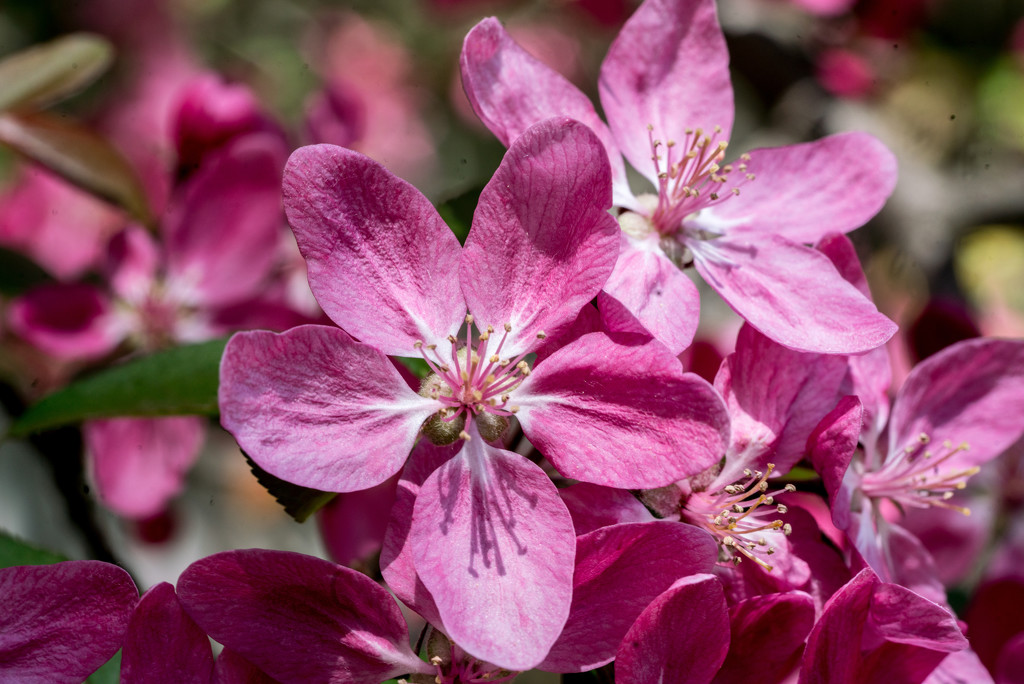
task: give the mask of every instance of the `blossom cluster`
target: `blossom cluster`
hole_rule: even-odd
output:
[[[461,240],[418,187],[354,147],[360,117],[345,118],[346,93],[328,89],[310,106],[305,144],[290,152],[289,136],[246,89],[187,68],[176,75],[163,166],[150,163],[151,226],[97,214],[99,278],[81,281],[75,268],[5,304],[4,332],[64,368],[152,353],[231,334],[218,364],[218,419],[262,477],[305,494],[336,494],[320,520],[333,560],[267,549],[227,550],[192,561],[177,579],[142,591],[127,571],[107,562],[84,560],[0,568],[0,681],[81,682],[119,650],[121,682],[502,682],[531,670],[562,674],[598,671],[623,684],[761,682],[1004,682],[1024,655],[1024,637],[1002,639],[996,652],[972,636],[991,616],[961,622],[950,601],[942,555],[959,551],[947,514],[966,518],[968,481],[1024,437],[1024,340],[975,336],[954,341],[895,378],[889,352],[898,326],[876,306],[850,234],[877,215],[897,185],[897,158],[876,136],[848,131],[800,144],[736,152],[729,143],[735,117],[729,55],[714,0],[644,0],[621,27],[600,67],[599,108],[575,85],[524,49],[495,17],[479,21],[465,37],[458,65],[469,106],[507,150],[477,199],[469,230]],[[148,520],[179,493],[203,442],[203,418],[142,413],[87,421],[82,427],[98,501],[122,517]],[[722,300],[741,319],[723,357],[698,365],[702,294]],[[20,202],[47,191],[48,176],[24,177]],[[291,289],[304,272],[310,293]]]

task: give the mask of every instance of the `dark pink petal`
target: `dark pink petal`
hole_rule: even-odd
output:
[[[10,329],[38,349],[54,357],[71,360],[97,358],[111,352],[127,333],[126,325],[115,314],[112,304],[104,294],[91,285],[55,283],[41,286],[28,292],[10,303],[7,314]]]
[[[967,647],[967,642],[954,616],[946,608],[923,598],[904,586],[882,582],[874,588],[867,627],[873,635],[890,642],[912,645],[947,652],[959,651]]]
[[[713,226],[727,226],[731,234],[739,229],[779,235],[797,243],[814,243],[829,233],[845,233],[860,227],[878,212],[894,189],[897,177],[897,159],[881,141],[866,133],[853,132],[840,134],[802,144],[751,151],[746,171],[755,175],[755,179],[742,184],[739,195],[717,204],[710,213]]]
[[[745,468],[765,471],[767,463],[774,463],[780,473],[785,473],[804,456],[808,438],[817,424],[838,402],[840,385],[848,369],[845,357],[798,352],[775,343],[749,325],[744,325],[738,334],[735,352],[724,361],[715,380],[715,386],[725,401],[731,417],[731,442],[728,462],[715,481],[723,486],[741,477]]]
[[[650,334],[663,343],[674,354],[678,354],[691,345],[699,321],[700,297],[696,286],[690,278],[668,259],[654,241],[638,243],[622,237],[622,250],[611,275],[598,297],[598,303],[604,323],[612,332],[634,332]]]
[[[460,59],[463,86],[473,108],[484,124],[507,146],[535,123],[554,116],[570,117],[587,125],[600,139],[610,161],[614,183],[631,201],[622,158],[608,128],[598,115],[588,97],[565,78],[528,53],[511,38],[497,19],[490,17],[479,22],[466,36]]]
[[[804,642],[814,623],[815,617],[814,603],[809,595],[801,592],[790,592],[752,597],[730,608],[731,639],[728,656],[714,679],[714,684],[749,684],[752,677],[765,684],[782,681],[798,663],[803,651]]]
[[[673,521],[651,521],[643,523],[625,523],[602,528],[578,537],[572,606],[569,618],[561,635],[539,668],[555,672],[580,672],[600,667],[613,659],[626,633],[648,605],[680,578],[711,571],[717,559],[717,547],[710,534],[696,527]]]
[[[173,586],[164,582],[149,589],[142,597],[129,623],[123,647],[120,674],[122,684],[177,684],[184,682],[206,683],[212,681],[214,660],[208,637],[185,612],[178,600]]]
[[[1006,643],[1001,652],[996,667],[996,675],[998,684],[1024,684],[1024,634],[1019,634]]]
[[[433,673],[434,668],[419,660],[410,650],[406,623],[391,594],[363,574],[318,558],[290,552],[251,549],[218,553],[193,563],[182,573],[178,585],[179,598],[194,621],[212,637],[272,677],[283,682],[343,681],[376,682],[410,672]]]
[[[513,142],[494,176],[481,193],[460,265],[460,280],[467,305],[480,326],[493,326],[501,335],[503,324],[511,323],[512,332],[502,352],[513,357],[538,346],[537,334],[549,332],[575,319],[583,305],[595,297],[610,276],[618,254],[620,229],[607,210],[611,205],[611,187],[606,157],[597,137],[581,123],[560,117],[536,124]]]
[[[798,684],[861,684],[858,674],[858,667],[861,656],[862,637],[874,588],[880,582],[870,569],[865,569],[852,579],[829,600],[808,638]]]
[[[623,684],[648,684],[652,682],[667,684],[703,684],[711,681],[727,656],[730,638],[729,615],[721,584],[713,575],[701,574],[681,579],[652,602],[641,614],[625,636],[617,654],[615,668],[616,682]]]
[[[528,670],[541,662],[562,630],[569,613],[572,590],[572,570],[576,544],[570,516],[551,481],[538,466],[519,455],[485,444],[472,422],[469,430],[470,440],[458,454],[427,477],[416,500],[409,538],[416,571],[435,601],[449,637],[473,656],[510,670]]]
[[[654,517],[640,501],[629,491],[583,482],[559,489],[559,495],[567,507],[572,517],[576,535],[580,536],[606,526],[622,523],[637,523],[653,521]]]
[[[330,558],[338,564],[359,568],[372,559],[375,565],[376,555],[380,553],[392,506],[395,500],[399,477],[397,473],[385,481],[369,489],[340,494],[317,512],[317,520],[320,533]]]
[[[393,175],[378,163],[357,152],[329,145],[314,145],[297,149],[290,158],[284,174],[284,206],[306,264],[311,288],[324,313],[358,339],[391,355],[420,356],[414,345],[419,339],[429,343],[443,342],[447,335],[456,333],[463,322],[466,308],[458,282],[460,244],[429,202],[415,187]]]
[[[863,352],[880,346],[896,332],[896,325],[878,311],[873,303],[839,275],[832,263],[821,253],[778,236],[745,233],[740,236],[718,238],[711,241],[688,240],[686,244],[694,253],[696,268],[708,283],[745,320],[773,340],[794,350],[830,354],[849,354]]]
[[[264,673],[251,663],[229,648],[224,648],[218,657],[215,664],[214,679],[215,684],[279,684],[274,679]]]
[[[567,477],[617,488],[652,488],[666,485],[701,471],[720,460],[726,450],[729,426],[727,413],[720,397],[705,380],[683,371],[677,359],[659,342],[634,336],[615,336],[598,333],[583,336],[553,355],[537,367],[513,394],[512,402],[521,406],[518,416],[529,439]]]
[[[203,420],[192,416],[153,418],[122,418],[88,421],[83,427],[90,473],[101,502],[115,512],[128,518],[146,518],[160,513],[183,488],[185,476],[198,457],[205,431]]]
[[[223,305],[254,296],[268,276],[277,255],[278,236],[282,223],[280,189],[281,171],[286,150],[281,140],[273,135],[250,135],[239,139],[209,155],[202,166],[176,193],[171,202],[164,225],[169,283],[185,301],[206,306]]]
[[[733,95],[728,68],[729,56],[712,0],[647,0],[628,20],[611,46],[602,66],[599,84],[600,98],[615,139],[628,161],[657,186],[649,135],[662,142],[675,141],[682,144],[686,137],[686,130],[701,128],[709,136],[717,125],[727,138],[733,124]]]
[[[0,664],[0,680],[7,682],[50,684],[79,684],[97,668],[111,658],[120,647],[138,597],[136,587],[127,573],[117,566],[97,561],[70,561],[44,566],[19,566],[0,569]]]
[[[400,470],[417,438],[422,422],[441,405],[414,393],[386,356],[372,347],[351,340],[344,332],[333,327],[308,325],[279,334],[259,331],[235,334],[228,343],[221,363],[219,397],[222,425],[233,434],[243,450],[266,471],[289,482],[326,491],[355,491],[376,485]]]
[[[953,469],[982,464],[999,455],[1019,438],[1024,430],[1024,341],[985,338],[963,341],[925,360],[913,369],[898,393],[890,420],[889,441],[890,454],[916,442],[920,434],[927,434],[930,440],[929,449],[936,457],[945,452],[944,442],[948,439],[953,448],[965,442],[970,448],[942,464],[943,468]]]
[[[807,445],[808,456],[814,468],[821,477],[832,509],[832,519],[837,528],[846,530],[850,523],[851,492],[843,486],[843,481],[851,462],[861,434],[864,413],[859,398],[852,396],[842,397],[835,409],[824,417],[808,438]]]

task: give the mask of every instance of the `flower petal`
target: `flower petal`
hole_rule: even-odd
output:
[[[677,359],[656,341],[629,336],[594,333],[581,337],[540,364],[513,394],[512,400],[521,407],[517,415],[530,441],[567,477],[617,488],[651,488],[663,486],[706,469],[721,458],[727,446],[728,418],[722,400],[708,383],[694,374],[684,373]]]
[[[814,604],[810,596],[802,592],[789,592],[751,597],[730,608],[731,637],[728,656],[714,679],[714,684],[749,684],[753,671],[760,682],[782,682],[798,662],[803,652],[804,642],[813,625],[815,618]]]
[[[500,332],[503,325],[510,322],[513,331],[502,350],[513,357],[539,345],[536,336],[571,322],[587,302],[594,298],[608,279],[618,255],[619,226],[606,210],[611,206],[610,180],[605,155],[598,139],[588,128],[576,121],[563,118],[539,122],[514,141],[492,179],[482,191],[462,256],[460,278],[467,305],[481,326],[491,325]]]
[[[309,324],[279,334],[260,331],[235,334],[228,343],[221,363],[219,398],[222,425],[233,434],[243,450],[266,471],[289,482],[326,491],[345,492],[366,489],[386,480],[401,468],[415,442],[424,419],[440,408],[440,403],[421,397],[411,390],[387,357],[372,347],[351,340],[341,329]]]
[[[224,648],[217,658],[215,665],[215,675],[214,680],[216,684],[278,684],[278,682],[260,670],[254,665],[229,648]]]
[[[714,0],[646,0],[624,25],[602,64],[599,85],[600,98],[613,135],[628,161],[657,187],[658,181],[652,162],[651,138],[682,143],[686,138],[686,130],[700,128],[709,135],[718,125],[727,138],[733,122],[733,93],[730,80],[728,50],[717,19]]]
[[[122,684],[164,684],[177,684],[181,682],[209,683],[213,675],[214,659],[208,637],[185,612],[177,597],[173,586],[164,582],[149,589],[142,597],[129,623],[123,646],[120,675]]]
[[[648,510],[633,494],[626,490],[607,487],[584,482],[581,482],[559,489],[559,495],[567,507],[572,517],[577,537],[606,526],[622,523],[637,523],[653,521],[654,517]]]
[[[457,456],[448,461],[426,479],[416,500],[410,537],[416,571],[435,600],[449,637],[473,656],[510,670],[528,670],[542,661],[563,628],[571,606],[573,561],[576,545],[571,519],[553,484],[538,466],[517,454],[487,445],[471,422],[470,439]]]
[[[124,337],[127,331],[123,322],[118,319],[108,298],[96,288],[87,284],[71,284],[55,283],[37,287],[11,302],[7,314],[10,329],[41,351],[60,359],[81,360],[100,357],[111,352]]]
[[[864,416],[860,400],[854,396],[846,396],[841,399],[838,404],[814,429],[807,441],[808,456],[814,468],[820,475],[829,499],[833,522],[837,528],[845,530],[850,524],[851,490],[843,487],[844,478],[852,460],[860,438]]]
[[[290,552],[251,549],[222,552],[196,561],[183,572],[177,585],[180,600],[196,623],[216,640],[271,676],[283,682],[334,681],[382,681],[408,672],[433,673],[435,669],[417,658],[410,649],[406,624],[399,608],[388,592],[365,575],[318,558]]]
[[[876,348],[893,336],[897,326],[878,311],[873,303],[839,275],[832,263],[821,253],[778,236],[745,233],[736,237],[724,237],[709,241],[687,240],[686,244],[693,251],[696,268],[706,280],[741,317],[771,339],[794,350],[830,354],[853,354]]]
[[[419,356],[414,346],[419,339],[427,343],[442,342],[447,335],[457,333],[466,312],[458,280],[460,245],[428,200],[414,187],[364,155],[347,149],[323,144],[298,148],[289,159],[284,176],[284,207],[307,266],[311,290],[326,314],[350,334],[390,355]]]

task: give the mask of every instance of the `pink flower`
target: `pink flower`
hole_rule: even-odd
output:
[[[421,193],[359,153],[325,144],[294,152],[285,173],[285,209],[307,263],[311,287],[325,313],[344,329],[305,325],[279,335],[251,331],[231,338],[222,361],[220,399],[222,423],[261,467],[284,480],[329,491],[353,491],[377,485],[400,469],[422,433],[425,444],[450,445],[451,453],[423,470],[408,532],[415,571],[435,601],[447,634],[474,656],[508,669],[527,670],[541,661],[561,631],[569,612],[575,534],[568,514],[548,476],[528,459],[496,446],[514,415],[533,444],[566,476],[621,487],[660,486],[707,467],[722,447],[725,414],[707,382],[682,372],[677,360],[655,341],[593,333],[560,343],[611,272],[617,252],[617,228],[609,214],[611,179],[599,140],[581,124],[564,119],[541,122],[515,141],[483,193],[464,249]],[[418,393],[411,390],[385,354],[423,357],[433,369]],[[533,352],[544,358],[531,369],[526,357]]]
[[[705,279],[746,321],[776,342],[797,350],[826,353],[856,353],[877,347],[894,334],[896,326],[840,276],[823,255],[805,246],[830,232],[847,232],[860,226],[880,209],[897,180],[895,158],[879,141],[861,132],[839,135],[811,143],[753,151],[728,164],[724,161],[734,114],[726,45],[717,20],[713,0],[647,0],[625,24],[602,65],[599,90],[608,125],[601,121],[587,97],[559,75],[523,51],[492,17],[481,22],[467,35],[461,59],[464,86],[479,117],[506,145],[534,121],[552,115],[569,115],[594,129],[607,150],[613,172],[615,205],[621,208],[622,250],[615,269],[598,300],[604,320],[613,330],[648,331],[677,354],[690,344],[697,324],[699,300],[695,286],[678,268],[692,263]],[[623,158],[652,183],[655,193],[634,195],[627,182]]]

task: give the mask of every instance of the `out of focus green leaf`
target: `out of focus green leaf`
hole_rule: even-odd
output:
[[[47,43],[30,47],[0,60],[0,111],[15,109],[25,110],[42,108],[71,96],[92,82],[107,69],[112,61],[114,53],[112,45],[100,36],[82,33],[64,36]]]
[[[0,115],[0,142],[8,145],[24,156],[45,166],[73,184],[123,209],[140,221],[148,225],[152,223],[143,187],[131,165],[111,144],[91,131],[67,119],[44,113],[20,114],[6,113]]]
[[[470,229],[480,194],[483,186],[471,188],[471,189],[455,197],[450,198],[437,205],[437,209],[441,217],[449,226],[459,239],[460,243],[464,243]]]
[[[121,651],[119,650],[110,660],[98,669],[86,679],[86,684],[116,684],[120,681]]]
[[[34,286],[49,282],[53,280],[42,268],[26,257],[16,252],[0,247],[0,293],[7,295],[17,295]]]
[[[31,407],[11,425],[11,436],[22,436],[57,426],[91,419],[124,416],[163,416],[192,414],[216,415],[218,411],[217,398],[220,359],[226,344],[226,338],[199,344],[179,347],[129,361],[78,381],[46,397]]]
[[[335,498],[338,494],[300,486],[280,479],[264,470],[245,453],[246,459],[253,473],[259,482],[275,499],[295,521],[301,523],[308,519],[311,515]]]
[[[67,559],[55,553],[40,549],[12,536],[4,531],[0,530],[0,568],[4,568],[23,565],[40,565],[56,563]]]

